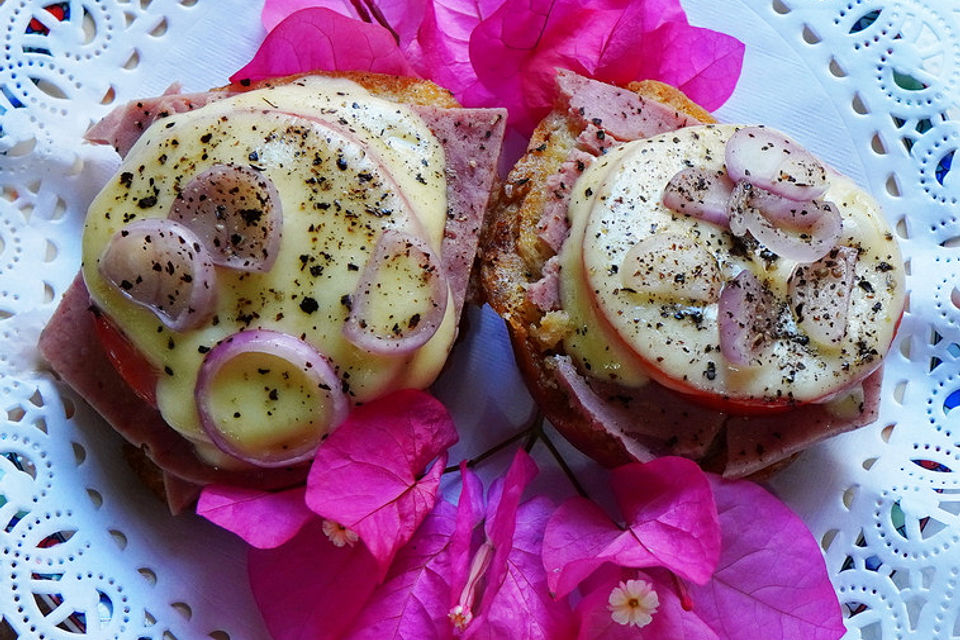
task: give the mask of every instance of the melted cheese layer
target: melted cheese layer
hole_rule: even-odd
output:
[[[759,245],[746,243],[713,224],[673,212],[662,204],[663,189],[672,176],[689,165],[717,171],[723,168],[725,142],[737,127],[730,125],[711,125],[689,128],[625,144],[590,166],[576,183],[568,212],[572,232],[560,255],[563,268],[562,305],[579,324],[564,345],[589,374],[631,385],[642,384],[644,371],[664,383],[684,391],[763,402],[808,402],[827,397],[875,370],[891,341],[904,304],[903,266],[899,250],[876,202],[848,179],[830,171],[828,192],[822,198],[836,203],[843,220],[843,231],[838,244],[859,249],[845,335],[836,345],[821,345],[801,334],[788,301],[788,279],[797,262],[772,255]],[[744,270],[750,270],[776,297],[781,307],[780,322],[759,367],[737,367],[727,361],[720,353],[716,300],[705,302],[662,293],[638,292],[624,286],[619,270],[629,251],[640,241],[656,234],[671,234],[685,239],[714,258],[721,277],[728,281]]]
[[[387,229],[397,229],[424,239],[439,256],[446,217],[446,191],[443,148],[420,118],[407,107],[374,97],[357,84],[343,79],[305,78],[293,84],[252,91],[213,103],[201,109],[164,118],[147,129],[127,155],[116,178],[97,196],[89,211],[83,238],[83,274],[93,299],[160,373],[157,391],[158,407],[169,425],[201,445],[209,442],[200,426],[193,392],[205,353],[224,338],[244,329],[263,328],[284,332],[306,340],[330,360],[352,402],[364,402],[399,388],[428,386],[439,372],[455,337],[456,325],[452,303],[435,335],[413,355],[374,355],[356,348],[341,334],[352,294],[378,237]],[[262,274],[217,267],[218,297],[212,322],[182,333],[166,328],[151,311],[131,303],[101,277],[97,264],[110,238],[133,219],[166,218],[180,189],[193,177],[217,163],[252,167],[275,184],[282,204],[282,242],[273,268]],[[412,316],[404,297],[394,300],[398,317]]]

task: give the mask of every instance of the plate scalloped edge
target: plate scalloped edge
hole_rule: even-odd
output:
[[[171,520],[133,480],[121,460],[117,439],[100,428],[99,420],[45,375],[32,344],[79,263],[79,232],[85,207],[116,163],[110,152],[80,145],[80,122],[90,122],[120,101],[161,91],[188,68],[190,90],[219,84],[252,53],[262,34],[256,5],[240,0],[90,0],[8,0],[0,5],[0,23],[6,26],[5,58],[0,67],[0,467],[0,588],[13,596],[0,601],[4,623],[26,637],[151,638],[266,638],[247,590],[218,588],[245,579],[242,548],[228,535],[194,518]],[[684,0],[692,21],[731,33],[749,42],[742,85],[720,115],[730,120],[751,115],[787,130],[875,192],[891,219],[909,264],[910,305],[887,365],[880,422],[807,451],[773,486],[805,519],[824,549],[829,569],[848,613],[849,639],[951,638],[960,636],[960,603],[954,599],[960,574],[960,488],[960,379],[960,232],[956,217],[960,172],[950,168],[960,137],[955,118],[960,86],[960,13],[932,0],[822,2],[815,0],[743,0],[718,8],[706,0]],[[774,92],[790,78],[812,80],[815,90],[793,85]],[[189,64],[202,50],[211,63],[201,68]],[[770,74],[771,61],[790,73]]]

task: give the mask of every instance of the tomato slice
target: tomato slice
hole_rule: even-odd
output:
[[[111,364],[137,396],[154,407],[157,407],[156,394],[156,386],[158,378],[158,373],[146,359],[130,342],[120,329],[102,313],[95,313],[95,324],[97,335]]]

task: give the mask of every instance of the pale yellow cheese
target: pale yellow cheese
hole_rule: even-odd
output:
[[[899,250],[876,202],[848,179],[830,171],[830,186],[824,198],[836,203],[843,219],[843,234],[838,244],[860,249],[850,301],[848,328],[838,345],[818,345],[801,334],[789,306],[788,279],[797,263],[739,242],[729,232],[710,223],[673,212],[661,204],[663,189],[671,177],[689,165],[717,171],[723,167],[725,142],[736,128],[730,124],[688,128],[619,146],[615,171],[589,168],[576,183],[569,211],[574,237],[582,237],[582,242],[568,242],[562,253],[565,276],[581,277],[580,284],[565,284],[562,294],[563,308],[573,309],[588,333],[566,340],[566,349],[580,361],[602,362],[601,372],[620,366],[658,372],[658,379],[674,381],[679,388],[744,399],[811,401],[832,393],[876,367],[889,345],[904,304],[903,268]],[[750,269],[773,293],[784,307],[778,332],[762,356],[764,363],[761,367],[735,367],[720,354],[716,300],[705,301],[666,292],[635,291],[625,286],[619,271],[631,250],[644,238],[663,233],[685,238],[713,257],[723,280],[733,279],[741,270]],[[626,354],[611,361],[608,337],[592,327],[605,324],[589,317],[594,312],[610,326]],[[580,196],[586,191],[595,194],[591,199]]]
[[[446,190],[443,148],[418,116],[408,107],[374,97],[357,84],[343,79],[313,78],[282,86],[245,93],[190,112],[169,116],[151,126],[128,153],[118,174],[97,197],[89,210],[83,240],[83,273],[93,299],[158,370],[157,404],[167,423],[197,443],[206,443],[193,397],[197,376],[206,352],[224,338],[244,329],[267,328],[302,337],[330,360],[352,402],[364,402],[396,389],[429,384],[440,370],[455,336],[454,305],[450,304],[440,330],[414,355],[372,355],[350,344],[341,334],[351,295],[380,233],[393,228],[424,239],[439,256],[446,217]],[[193,177],[218,162],[254,167],[275,184],[282,204],[282,242],[274,265],[267,273],[246,273],[217,266],[218,297],[213,321],[196,329],[178,332],[167,329],[151,311],[131,303],[99,275],[97,265],[106,244],[125,224],[146,217],[166,218],[178,191]],[[399,296],[393,300],[397,317],[411,317],[423,301]],[[270,437],[252,430],[253,436],[266,442]]]

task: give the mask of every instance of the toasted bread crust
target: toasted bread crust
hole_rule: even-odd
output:
[[[240,81],[221,88],[225,91],[242,92],[267,87],[288,84],[306,76],[321,76],[343,78],[353,81],[362,86],[375,95],[395,102],[444,108],[457,108],[461,106],[455,99],[451,92],[428,80],[416,78],[368,72],[351,71],[347,72],[318,72],[320,71],[252,82]]]
[[[527,287],[540,279],[544,264],[555,253],[537,234],[537,227],[548,195],[547,178],[557,173],[576,146],[583,127],[568,112],[565,104],[558,104],[536,128],[525,153],[510,172],[491,205],[481,244],[480,280],[488,303],[506,322],[519,368],[533,397],[552,424],[573,444],[607,467],[632,461],[623,444],[602,431],[595,430],[558,382],[554,371],[547,363],[547,358],[557,353],[559,312],[546,313],[528,300]],[[680,112],[707,123],[717,122],[709,113],[676,88],[656,81],[632,82],[627,88],[643,97],[669,105]]]

